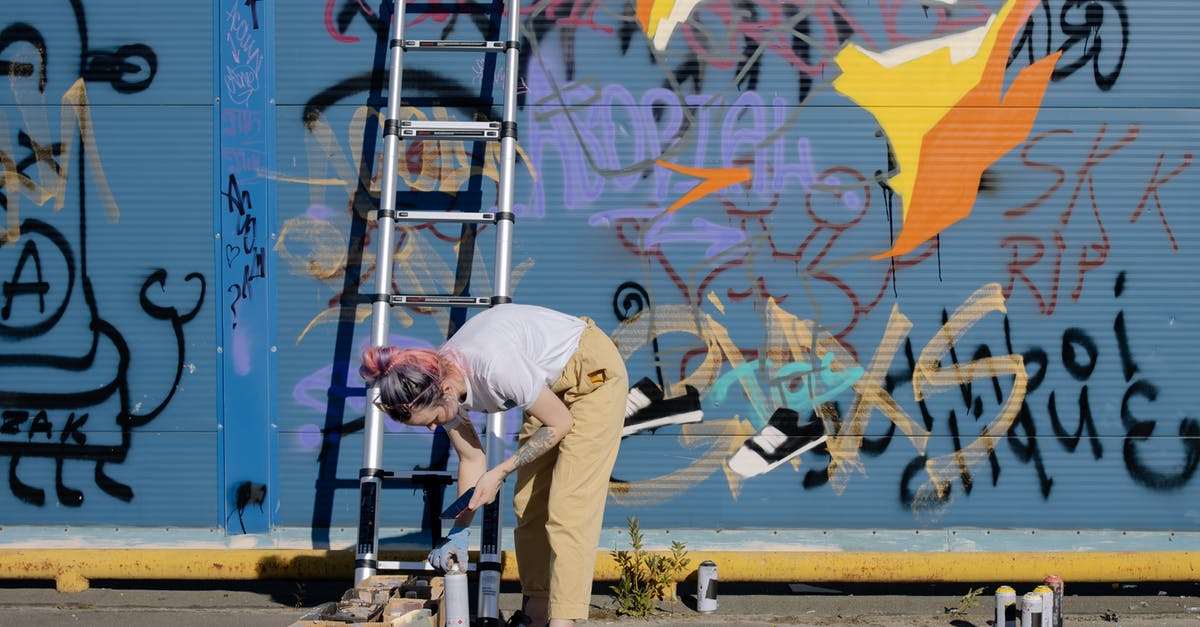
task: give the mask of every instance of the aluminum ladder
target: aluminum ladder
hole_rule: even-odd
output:
[[[371,345],[387,345],[390,307],[416,305],[424,307],[483,308],[512,301],[510,279],[512,261],[513,205],[517,142],[516,110],[519,66],[520,0],[494,0],[493,10],[504,9],[506,39],[499,41],[465,41],[404,39],[405,0],[395,0],[390,24],[388,94],[383,132],[384,157],[380,204],[377,216],[378,253],[371,316]],[[493,292],[488,298],[461,295],[391,293],[393,256],[397,228],[406,223],[456,223],[465,225],[493,224],[496,235]],[[397,171],[401,141],[437,141],[498,142],[500,147],[499,184],[494,212],[415,211],[397,210]],[[423,121],[399,119],[405,53],[445,53],[504,54],[502,119],[498,121]],[[355,585],[381,571],[422,570],[429,568],[425,562],[392,562],[379,560],[379,514],[383,483],[389,480],[416,481],[431,473],[395,473],[384,470],[382,437],[385,415],[375,405],[379,391],[373,387],[366,391],[362,466],[360,470],[360,514],[355,566]],[[480,558],[475,566],[479,584],[478,622],[482,625],[499,624],[500,547],[502,490],[496,501],[482,509]],[[485,450],[489,469],[504,460],[505,413],[489,414],[485,434]],[[481,7],[471,3],[452,3],[464,10]]]

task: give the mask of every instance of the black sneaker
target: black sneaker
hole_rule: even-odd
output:
[[[799,415],[796,411],[786,408],[778,408],[774,413],[765,427],[746,441],[727,461],[729,468],[743,477],[752,477],[765,473],[827,441],[823,423],[819,418],[799,425]]]
[[[532,625],[533,621],[531,617],[519,610],[516,610],[505,623],[505,627],[522,627]]]
[[[628,418],[633,415],[638,411],[657,401],[661,401],[663,397],[663,393],[659,387],[648,378],[643,377],[628,391],[626,404],[625,417]]]
[[[627,414],[622,432],[622,438],[644,430],[653,430],[666,425],[695,423],[704,419],[698,392],[694,387],[687,385],[683,396],[664,398],[662,392],[647,379],[642,379],[629,393],[627,399]],[[641,404],[632,414],[628,414],[629,407]],[[640,403],[645,398],[648,402]]]

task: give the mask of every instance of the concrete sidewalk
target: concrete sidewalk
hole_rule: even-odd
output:
[[[78,593],[58,593],[51,582],[0,581],[0,626],[45,627],[80,624],[96,627],[209,627],[223,625],[253,627],[287,627],[309,608],[341,598],[350,582],[320,582],[94,581],[90,590]],[[993,584],[963,613],[957,612],[971,586],[954,584],[897,586],[869,585],[736,584],[721,582],[718,610],[712,614],[696,613],[688,584],[682,584],[672,613],[670,602],[662,604],[664,612],[652,618],[617,617],[606,584],[598,584],[593,599],[591,625],[655,625],[761,627],[780,624],[801,627],[859,626],[980,627],[992,624]],[[1200,627],[1200,584],[1100,586],[1068,585],[1064,604],[1066,625],[1120,625],[1128,627]],[[504,584],[499,604],[504,617],[517,608],[521,599],[512,584]],[[1020,594],[1033,586],[1014,585]]]

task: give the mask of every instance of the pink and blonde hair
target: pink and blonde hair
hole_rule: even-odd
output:
[[[418,348],[401,349],[395,346],[376,347],[372,346],[363,351],[359,373],[369,387],[378,387],[380,408],[391,417],[401,422],[407,422],[411,415],[411,410],[435,405],[443,401],[442,384],[449,373],[459,371],[450,356],[430,349]]]

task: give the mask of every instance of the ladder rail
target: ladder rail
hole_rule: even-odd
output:
[[[384,134],[384,171],[377,222],[378,252],[372,305],[371,346],[385,346],[388,341],[389,307],[415,303],[452,307],[491,306],[512,301],[512,243],[515,220],[514,199],[517,135],[516,111],[518,102],[520,35],[520,0],[501,0],[507,16],[505,40],[441,42],[403,38],[406,0],[392,0],[392,21],[389,26],[389,82]],[[493,222],[496,231],[493,294],[489,300],[465,296],[392,294],[392,268],[398,223],[415,221],[454,222],[463,224]],[[403,57],[406,50],[474,51],[505,55],[503,114],[497,132],[488,123],[462,122],[399,121],[398,116],[401,100]],[[422,141],[453,138],[463,141],[500,141],[500,168],[495,211],[476,214],[423,211],[396,211],[397,165],[401,140]],[[383,412],[374,405],[380,395],[376,386],[367,389],[362,466],[360,473],[360,521],[355,573],[356,586],[380,569],[420,569],[419,563],[381,562],[378,555],[378,519],[382,485],[390,473],[383,470]],[[498,625],[503,490],[493,503],[483,507],[478,571],[479,595],[477,615],[480,625]],[[506,457],[506,412],[488,414],[485,430],[485,453],[488,467],[494,467]]]
[[[520,27],[520,0],[505,0],[508,17],[505,51],[504,97],[500,146],[500,177],[497,202],[496,239],[494,267],[494,290],[497,302],[510,302],[512,294],[510,279],[512,259],[512,234],[515,221],[514,198],[517,134],[516,112],[519,65]],[[501,489],[495,501],[484,508],[481,535],[477,614],[481,624],[500,624],[498,603],[501,568],[500,564],[502,528],[501,507],[504,493]],[[493,468],[505,459],[506,413],[489,414],[486,430],[486,451],[487,467]]]
[[[396,191],[395,164],[399,154],[398,118],[403,71],[403,46],[399,45],[404,23],[404,0],[396,0],[393,5],[388,58],[390,64],[387,107],[384,128],[384,167],[378,221],[378,247],[374,294],[387,294],[390,290],[395,234],[394,220]],[[360,515],[355,564],[355,585],[376,574],[378,567],[380,497],[383,483],[383,413],[375,404],[379,397],[378,386],[370,386],[366,392],[364,423],[363,459],[360,471]],[[385,346],[388,340],[390,303],[377,297],[372,305],[370,342],[372,346]]]
[[[508,16],[508,35],[505,51],[506,69],[504,77],[504,98],[502,118],[501,155],[500,177],[498,193],[497,249],[494,272],[496,294],[505,298],[511,298],[510,278],[512,257],[511,252],[512,231],[514,223],[513,207],[514,197],[517,132],[516,115],[520,41],[519,18],[520,5],[519,0],[506,0]]]

